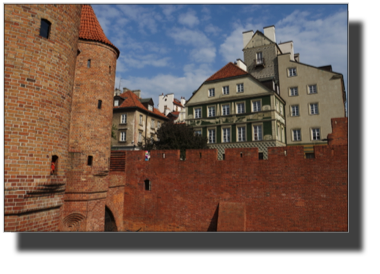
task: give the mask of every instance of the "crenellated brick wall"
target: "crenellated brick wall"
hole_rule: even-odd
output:
[[[303,147],[277,147],[269,148],[269,160],[258,160],[258,148],[234,149],[226,149],[225,161],[218,161],[216,150],[188,150],[184,161],[179,160],[179,151],[152,151],[150,161],[144,161],[144,151],[126,151],[126,179],[124,202],[124,229],[129,230],[156,231],[213,231],[217,230],[230,231],[348,231],[347,203],[348,185],[348,162],[347,145],[314,146],[315,159],[305,159]],[[338,136],[343,136],[347,129],[347,119],[333,119]],[[150,182],[150,190],[146,190],[146,180]]]

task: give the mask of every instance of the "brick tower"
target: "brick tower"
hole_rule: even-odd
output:
[[[113,106],[113,94],[115,78],[116,62],[120,52],[106,37],[90,5],[83,5],[81,16],[78,50],[78,54],[76,64],[75,79],[70,128],[69,154],[71,158],[71,168],[68,174],[68,182],[66,187],[65,202],[62,212],[61,231],[104,231],[105,201],[109,184],[109,173]]]
[[[5,70],[4,85],[4,161],[5,196],[4,200],[5,212],[4,231],[54,231],[58,230],[60,208],[63,203],[63,196],[67,179],[66,175],[69,163],[68,153],[71,110],[81,11],[81,5],[20,5],[4,5],[5,24],[4,29],[4,66]],[[51,172],[52,161],[55,165],[55,170]]]

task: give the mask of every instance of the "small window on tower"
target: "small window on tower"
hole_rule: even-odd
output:
[[[102,104],[102,100],[98,100],[98,109],[101,109]]]
[[[45,19],[41,19],[40,36],[44,37],[45,38],[49,38],[50,31],[51,25],[51,23],[47,20]]]
[[[57,155],[53,155],[52,157],[51,164],[51,170],[50,174],[53,175],[57,175],[58,163],[58,157]]]
[[[88,166],[92,166],[93,160],[93,156],[88,156],[87,166],[88,164]]]
[[[91,59],[88,59],[87,63],[87,67],[90,68],[91,66]]]

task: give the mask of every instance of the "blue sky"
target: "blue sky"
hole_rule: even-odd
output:
[[[249,5],[245,4],[233,5],[224,4],[204,5],[195,4],[189,5],[96,5],[92,6],[106,35],[111,42],[120,49],[121,54],[118,60],[115,87],[127,87],[131,89],[140,89],[144,98],[151,97],[157,106],[159,94],[174,93],[176,98],[183,96],[187,99],[206,79],[229,62],[233,62],[239,58],[243,60],[242,43],[242,32],[250,30],[262,30],[266,26],[275,25],[277,43],[293,40],[296,53],[300,53],[300,62],[315,66],[332,65],[334,71],[342,73],[347,89],[347,5],[328,5],[324,4],[314,5]]]

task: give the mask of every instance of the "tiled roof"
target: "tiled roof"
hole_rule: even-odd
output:
[[[173,103],[176,105],[179,105],[177,106],[183,107],[183,106],[179,100],[178,99],[174,99]]]
[[[119,56],[120,52],[107,38],[104,33],[91,6],[91,5],[84,4],[82,7],[81,16],[81,20],[79,34],[79,39],[89,40],[94,41],[101,42],[110,46],[114,48],[117,52],[117,57]]]
[[[166,116],[157,109],[153,107],[153,111],[151,111],[144,107],[144,106],[140,101],[140,100],[136,94],[129,90],[119,95],[120,97],[124,98],[124,100],[121,105],[117,106],[114,106],[114,109],[120,108],[135,107],[139,108],[148,112],[153,113],[164,118],[168,118]]]
[[[206,80],[205,82],[209,81],[216,80],[233,77],[243,75],[249,75],[248,72],[245,71],[240,68],[236,65],[230,62]]]

